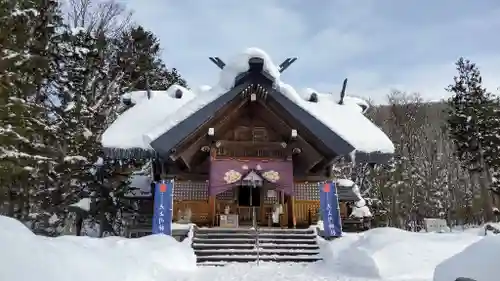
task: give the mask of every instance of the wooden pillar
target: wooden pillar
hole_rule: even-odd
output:
[[[211,227],[215,226],[216,220],[216,208],[215,210],[216,204],[216,196],[214,195],[209,195],[208,203],[209,205],[209,223]],[[210,149],[210,160],[214,160],[216,157],[216,152],[217,154],[216,148],[213,144]],[[209,184],[209,189],[210,189],[210,185]],[[209,174],[211,172],[210,170]],[[209,191],[210,194],[210,190]]]
[[[287,222],[288,228],[294,228],[296,225],[296,220],[294,212],[294,205],[295,197],[291,195],[287,195]]]
[[[215,225],[215,196],[209,196],[208,205],[209,203],[209,223],[210,227],[216,226]]]
[[[258,220],[260,221],[259,224],[263,224],[266,225],[267,223],[266,216],[266,212],[265,207],[266,209],[265,199],[267,196],[267,192],[268,186],[267,188],[264,184],[260,187],[260,199],[259,214],[258,214],[260,219]]]

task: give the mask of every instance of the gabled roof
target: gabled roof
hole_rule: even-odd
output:
[[[277,89],[270,92],[270,96],[276,100],[289,114],[303,123],[306,128],[319,138],[333,151],[338,155],[346,155],[356,152],[351,156],[354,161],[373,163],[381,163],[389,161],[394,151],[394,147],[392,143],[385,133],[366,117],[362,114],[360,110],[352,107],[352,105],[340,105],[334,101],[332,95],[322,94],[317,94],[319,99],[317,102],[311,102],[306,100],[295,92],[293,88],[286,84],[282,84],[279,90]]]
[[[122,149],[126,151],[136,151],[137,154],[142,150],[149,150],[149,143],[145,142],[143,135],[152,129],[159,123],[164,122],[165,118],[195,98],[195,94],[182,86],[174,85],[166,91],[152,91],[150,99],[147,99],[147,95],[146,91],[137,91],[123,95],[131,99],[135,105],[127,110],[119,116],[103,134],[101,140],[102,145],[107,148]],[[179,97],[179,93],[183,94]]]
[[[139,135],[123,115],[117,120],[103,136],[103,146],[110,148],[115,148],[121,145],[109,142],[110,137],[105,138],[106,134],[110,134],[114,125],[116,129],[118,123],[127,124],[120,129],[130,135],[122,134],[122,138],[135,139],[135,148],[131,145],[123,147],[149,150],[153,149],[157,153],[164,156],[168,156],[173,148],[198,128],[213,118],[218,111],[234,99],[245,89],[251,85],[260,84],[268,89],[268,99],[273,100],[278,104],[285,114],[299,123],[307,130],[321,140],[323,146],[336,155],[342,155],[351,154],[358,162],[372,162],[376,163],[385,162],[389,159],[394,151],[394,146],[387,136],[358,110],[354,109],[352,105],[339,105],[329,94],[318,94],[318,102],[311,102],[299,94],[290,86],[281,82],[279,78],[279,72],[270,59],[263,51],[256,49],[249,49],[232,62],[227,64],[221,73],[221,80],[217,86],[207,91],[200,92],[196,94],[191,93],[192,98],[176,104],[165,103],[154,112],[146,108],[145,103],[156,103],[151,100],[142,102],[123,114],[134,115],[140,115],[140,111],[148,110],[147,115],[162,115],[153,117],[138,129]],[[259,57],[264,65],[258,71],[248,65],[251,57]]]
[[[272,99],[280,106],[282,110],[288,112],[290,117],[294,119],[319,139],[328,149],[332,155],[347,155],[356,150],[355,157],[357,161],[363,162],[367,161],[377,163],[385,162],[389,159],[391,154],[378,151],[365,151],[361,150],[343,137],[339,133],[328,126],[320,118],[315,116],[295,102],[291,100],[279,90],[275,89],[271,86],[272,81],[267,82],[268,92],[268,99]],[[186,137],[208,121],[225,105],[232,100],[237,97],[239,93],[250,85],[262,82],[265,77],[256,75],[249,75],[246,81],[211,102],[172,128],[161,135],[150,144],[152,148],[162,156],[168,156],[171,150]],[[350,109],[344,111],[349,112],[349,116],[344,116],[342,122],[357,121],[348,119],[355,115],[360,115],[361,118],[356,118],[365,122],[360,126],[354,126],[350,125],[348,129],[352,131],[356,131],[357,135],[376,137],[376,134],[384,134],[378,128],[361,114]]]
[[[243,90],[249,86],[247,82],[234,88],[210,102],[198,110],[196,110],[189,116],[188,116],[170,129],[162,134],[161,134],[149,144],[160,156],[167,156],[170,154],[170,150],[183,140],[187,136],[213,117],[216,112],[222,109],[226,104],[232,100]]]

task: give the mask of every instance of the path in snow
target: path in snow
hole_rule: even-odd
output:
[[[245,281],[375,281],[381,279],[371,279],[340,275],[336,275],[326,268],[324,263],[320,262],[316,264],[303,264],[281,263],[262,263],[258,265],[254,263],[242,264],[231,264],[221,267],[200,267],[195,272],[180,276],[175,280],[190,281]],[[398,279],[396,280],[382,280],[385,281],[433,281],[430,279]]]

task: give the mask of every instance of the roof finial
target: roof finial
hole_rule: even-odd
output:
[[[222,68],[223,70],[226,64],[218,57],[209,57],[210,60],[222,70]]]
[[[346,77],[343,82],[343,84],[340,94],[340,99],[338,103],[338,104],[342,105],[344,102],[345,93],[348,79]]]
[[[288,58],[283,61],[279,66],[278,68],[280,73],[282,73],[284,71],[292,64],[297,60],[297,57],[293,57],[295,58]]]

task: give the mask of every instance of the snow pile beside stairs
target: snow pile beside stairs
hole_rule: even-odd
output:
[[[328,269],[333,274],[342,274],[359,278],[370,278],[386,280],[404,280],[408,279],[423,280],[431,280],[437,265],[461,251],[470,245],[482,239],[480,236],[468,233],[413,233],[394,228],[377,228],[361,233],[345,233],[344,237],[331,241],[320,241],[321,252]],[[453,281],[460,276],[451,274],[454,278],[434,280],[437,281]],[[476,258],[481,259],[478,254],[468,259]],[[476,281],[483,281],[481,278]]]
[[[94,279],[113,281],[136,280],[162,280],[166,276],[171,276],[184,271],[190,271],[196,269],[196,258],[189,244],[176,242],[172,237],[155,235],[137,239],[128,239],[113,237],[99,239],[87,237],[64,236],[57,238],[50,238],[34,235],[18,221],[0,215],[0,263],[3,267],[0,271],[0,280],[19,281],[29,280],[50,281],[86,281]]]

